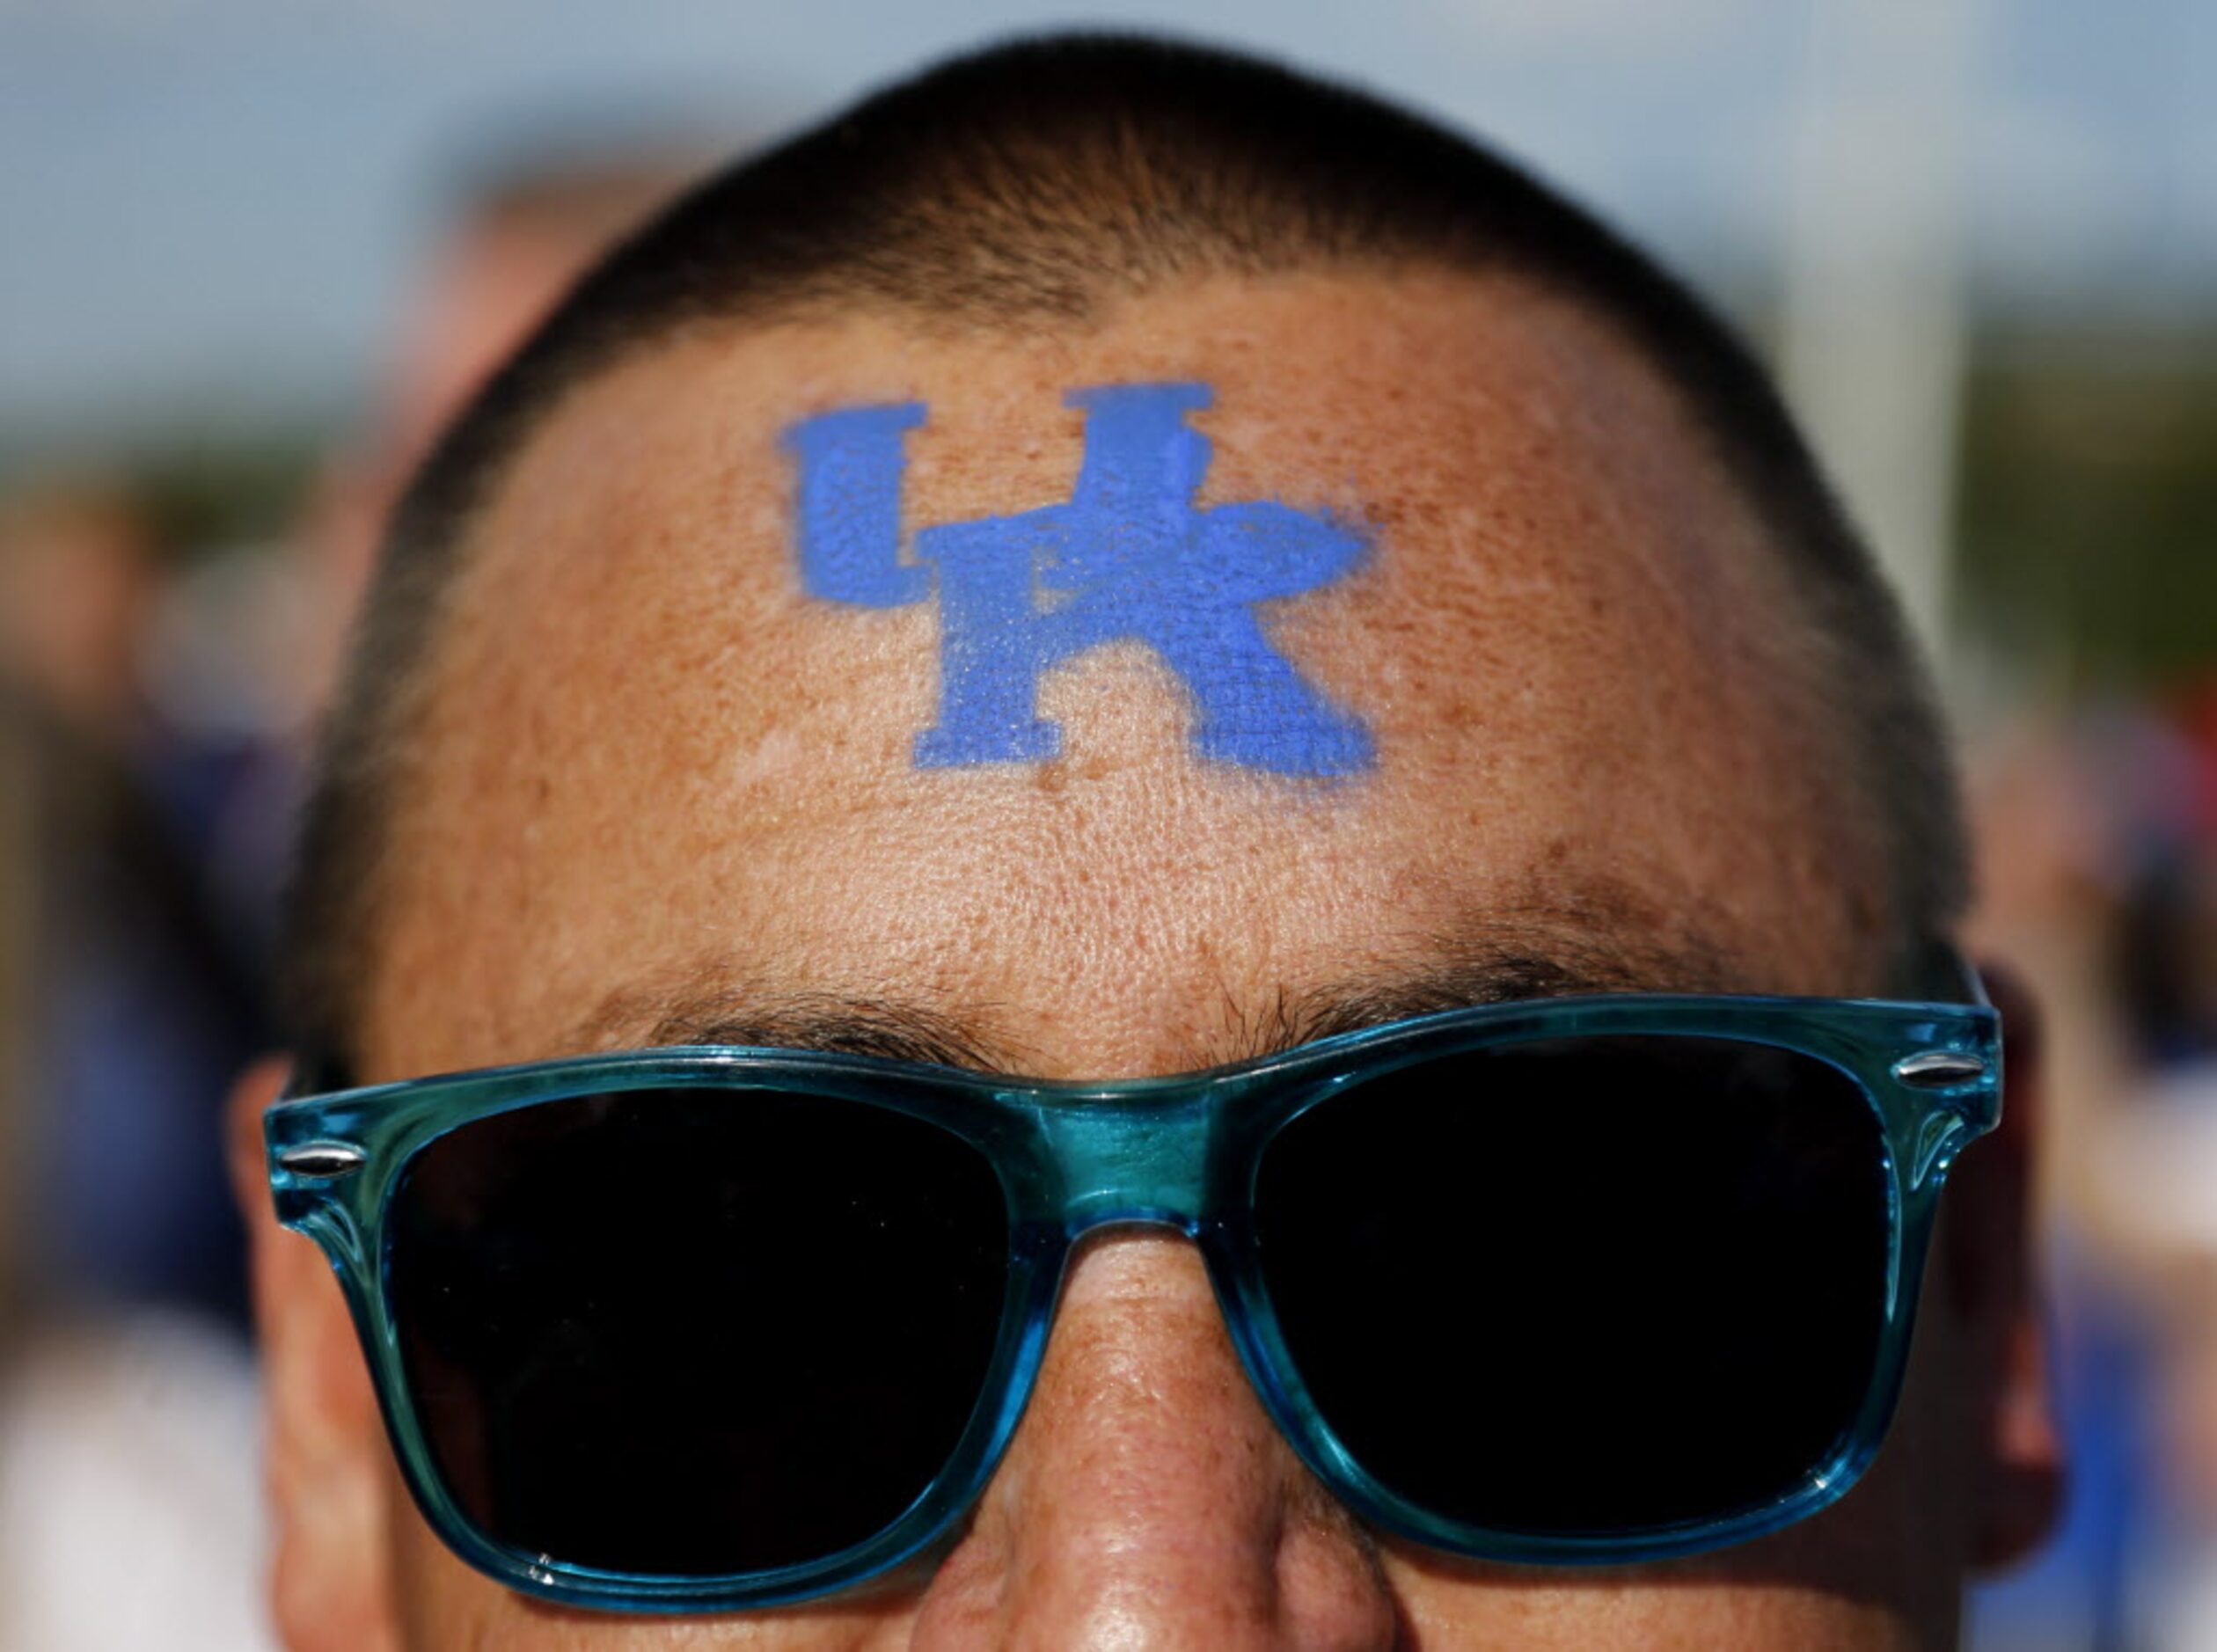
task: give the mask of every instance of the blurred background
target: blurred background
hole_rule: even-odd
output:
[[[1987,875],[1976,941],[2030,978],[2052,1016],[2044,1232],[2075,1479],[2064,1532],[2042,1560],[1979,1590],[1971,1630],[1979,1648],[2217,1648],[2217,7],[2204,0],[1206,0],[1061,10],[1011,0],[0,0],[0,1650],[264,1646],[252,1368],[217,1124],[229,1078],[266,1039],[265,969],[296,759],[391,493],[445,416],[593,252],[691,175],[932,56],[1013,30],[1082,20],[1214,37],[1374,86],[1492,138],[1663,252],[1762,342],[1936,651],[1965,745]]]

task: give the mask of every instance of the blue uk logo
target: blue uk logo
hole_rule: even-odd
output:
[[[1325,514],[1261,500],[1197,508],[1193,501],[1211,462],[1211,444],[1186,418],[1212,401],[1204,384],[1102,385],[1068,396],[1087,416],[1079,478],[1070,500],[1026,512],[926,527],[914,535],[912,557],[903,557],[900,527],[905,433],[926,422],[922,403],[843,408],[793,425],[784,444],[798,463],[797,539],[802,588],[815,597],[875,609],[939,601],[941,677],[938,723],[918,735],[914,762],[926,767],[1048,760],[1061,751],[1061,728],[1037,714],[1039,678],[1050,669],[1103,643],[1129,640],[1146,644],[1177,676],[1192,697],[1191,743],[1204,757],[1295,776],[1340,776],[1368,767],[1374,748],[1365,724],[1313,689],[1268,640],[1255,605],[1311,591],[1342,577],[1365,555],[1365,538]]]

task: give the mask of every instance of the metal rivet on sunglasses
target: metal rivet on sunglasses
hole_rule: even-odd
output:
[[[1977,1056],[1956,1051],[1932,1050],[1910,1056],[1896,1063],[1891,1071],[1899,1081],[1916,1088],[1937,1089],[1975,1079],[1986,1073],[1986,1062]]]
[[[330,1179],[348,1174],[361,1168],[368,1157],[362,1149],[348,1143],[318,1140],[288,1149],[279,1155],[278,1163],[285,1170],[296,1175],[317,1179]]]

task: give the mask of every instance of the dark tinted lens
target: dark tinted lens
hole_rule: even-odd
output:
[[[390,1216],[389,1289],[410,1390],[441,1478],[468,1518],[496,1542],[574,1564],[640,1573],[711,1575],[820,1559],[881,1531],[906,1509],[946,1464],[981,1393],[1005,1297],[1009,1232],[999,1181],[979,1151],[940,1128],[879,1108],[817,1097],[669,1090],[560,1100],[464,1125],[431,1144],[403,1169]]]
[[[1265,1282],[1291,1353],[1322,1415],[1355,1458],[1390,1489],[1442,1517],[1494,1529],[1550,1534],[1649,1527],[1719,1516],[1772,1500],[1829,1457],[1865,1395],[1880,1337],[1891,1224],[1881,1130],[1858,1086],[1829,1065],[1789,1051],[1719,1040],[1618,1035],[1524,1042],[1422,1064],[1352,1088],[1297,1117],[1267,1148],[1259,1169],[1255,1212]]]

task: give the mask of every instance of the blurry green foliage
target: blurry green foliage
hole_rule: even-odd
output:
[[[315,447],[267,440],[219,449],[185,450],[156,455],[133,474],[134,487],[164,542],[185,553],[282,537],[296,518],[318,456]]]
[[[144,518],[160,553],[184,561],[245,544],[281,541],[296,523],[325,451],[326,431],[304,428],[301,432],[138,433],[105,450],[80,441],[64,449],[0,455],[0,501],[59,489],[119,494]]]
[[[1987,337],[1974,353],[1966,393],[1960,489],[1958,622],[2056,692],[2160,688],[2217,670],[2217,330],[2158,336]]]

